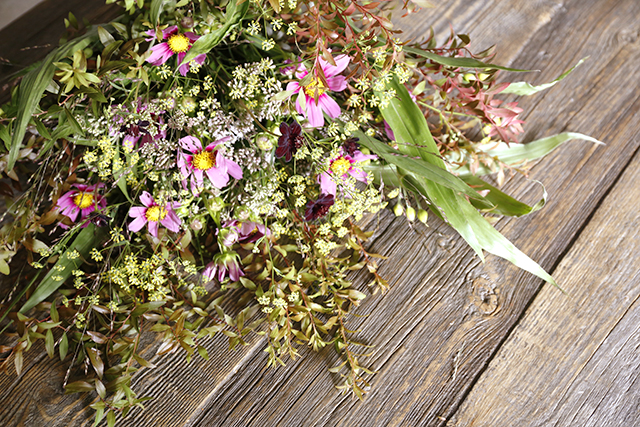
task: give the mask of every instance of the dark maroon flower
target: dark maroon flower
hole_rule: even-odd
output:
[[[317,200],[313,201],[309,201],[306,206],[305,217],[305,221],[312,221],[322,217],[326,215],[330,208],[334,203],[334,195],[330,194],[321,194]]]
[[[280,126],[280,131],[282,135],[279,137],[278,144],[275,154],[277,158],[285,157],[286,162],[290,161],[293,155],[302,145],[304,141],[301,134],[302,130],[300,125],[296,122],[295,122],[290,125],[284,122]]]
[[[348,139],[344,141],[343,146],[344,151],[349,155],[353,157],[356,151],[358,151],[360,147],[359,143],[358,145],[359,138],[348,138]]]

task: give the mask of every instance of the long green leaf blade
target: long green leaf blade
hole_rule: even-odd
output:
[[[24,313],[54,293],[64,282],[71,275],[73,270],[76,269],[76,261],[63,254],[59,258],[55,265],[40,283],[34,292],[21,309],[20,312]],[[101,237],[101,233],[98,233],[95,226],[90,223],[87,227],[81,230],[76,237],[73,243],[67,248],[67,253],[75,249],[80,254],[82,258],[88,258],[90,249],[94,247]],[[61,280],[54,280],[55,277]]]
[[[513,94],[521,96],[526,96],[531,95],[549,88],[553,86],[562,80],[572,72],[576,68],[582,64],[588,57],[585,57],[579,61],[576,65],[571,68],[563,73],[558,77],[554,80],[548,83],[543,84],[536,86],[534,86],[527,82],[516,82],[512,83],[505,89],[500,93],[507,94]]]
[[[417,48],[413,48],[404,46],[402,50],[426,58],[442,65],[459,68],[490,69],[496,69],[514,72],[527,72],[532,70],[526,70],[510,68],[494,64],[488,64],[472,58],[456,58],[446,57],[430,52],[425,51]]]
[[[532,273],[550,283],[557,286],[555,280],[540,266],[517,248],[505,237],[492,227],[476,209],[469,202],[465,197],[437,183],[419,177],[415,181],[414,186],[432,201],[436,210],[467,242],[471,246],[481,259],[484,259],[483,250],[506,259],[521,268]],[[436,162],[444,168],[444,162],[438,157],[439,153],[431,135],[425,118],[415,103],[411,99],[407,89],[395,80],[387,85],[395,91],[397,96],[390,103],[388,107],[382,110],[383,117],[389,124],[393,131],[401,151],[405,151],[413,155],[418,154],[427,161]]]
[[[381,157],[389,163],[408,171],[424,177],[430,180],[475,199],[482,200],[482,197],[459,178],[442,168],[418,158],[413,158],[381,142],[369,137],[363,133],[358,132],[359,142],[364,146],[368,148],[374,153]]]
[[[542,186],[543,196],[534,206],[530,206],[512,197],[493,186],[487,183],[483,180],[473,175],[467,175],[461,178],[468,184],[478,191],[488,190],[488,194],[484,196],[494,207],[490,211],[497,214],[516,217],[520,217],[537,211],[544,207],[548,196],[545,188],[540,182],[534,181]],[[475,200],[472,200],[472,204],[478,208],[483,209],[482,205],[476,205]]]

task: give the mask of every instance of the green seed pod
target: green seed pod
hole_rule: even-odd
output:
[[[401,204],[399,203],[398,203],[394,206],[393,211],[396,216],[401,216],[403,213],[403,208]]]
[[[414,221],[416,217],[416,213],[415,209],[410,206],[408,206],[406,210],[406,216],[409,221],[412,222]]]
[[[425,224],[427,223],[428,216],[428,212],[422,209],[419,209],[417,216],[419,220]]]

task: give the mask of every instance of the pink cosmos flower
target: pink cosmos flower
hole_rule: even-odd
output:
[[[340,178],[343,182],[350,175],[359,181],[367,183],[367,173],[353,164],[367,160],[377,159],[377,155],[366,155],[358,150],[353,151],[353,156],[345,153],[341,146],[338,157],[331,159],[329,169],[318,176],[318,182],[321,188],[321,193],[329,195],[336,195],[337,187],[336,181]]]
[[[71,184],[76,189],[67,192],[60,197],[56,203],[56,207],[62,215],[68,216],[72,222],[76,222],[79,213],[80,215],[80,220],[83,220],[98,208],[103,210],[106,206],[106,198],[97,193],[97,189],[104,187],[104,184],[99,183],[94,185],[89,186],[81,184]],[[89,220],[81,225],[82,228],[87,227]],[[61,222],[60,227],[67,229],[68,227]]]
[[[326,93],[329,91],[339,92],[345,89],[347,85],[345,77],[336,75],[345,70],[350,61],[349,57],[343,54],[334,58],[335,66],[320,58],[317,60],[326,79],[327,86],[324,85],[316,75],[307,86],[300,86],[299,82],[289,82],[285,90],[298,94],[296,102],[296,110],[308,119],[310,126],[315,127],[320,127],[324,125],[324,121],[323,110],[330,118],[337,118],[341,111],[339,105]],[[309,74],[306,68],[301,64],[295,72],[295,77],[301,80]],[[305,100],[305,106],[303,110],[301,102],[303,96]]]
[[[214,280],[217,272],[218,281],[221,282],[228,276],[232,282],[237,282],[239,278],[245,275],[240,266],[239,255],[234,251],[218,254],[214,257],[213,261],[208,264],[202,272],[203,276],[210,280]]]
[[[192,155],[178,154],[177,165],[180,169],[182,174],[185,179],[191,175],[191,188],[194,193],[203,186],[203,177],[205,173],[213,185],[217,188],[223,188],[228,184],[229,176],[240,179],[244,176],[239,165],[235,162],[224,157],[221,150],[215,148],[229,139],[228,137],[215,141],[203,148],[201,141],[197,138],[190,136],[186,136],[179,140],[181,147],[192,153]]]
[[[144,206],[142,207],[132,207],[129,212],[129,216],[135,218],[128,226],[129,230],[133,232],[139,232],[146,223],[150,234],[158,239],[158,233],[159,223],[171,231],[176,232],[180,230],[181,221],[173,210],[181,205],[177,202],[169,202],[162,206],[158,205],[153,198],[148,192],[143,191],[140,200]]]
[[[174,25],[162,30],[162,40],[168,39],[167,41],[156,45],[151,48],[151,55],[146,61],[157,66],[164,64],[172,55],[177,54],[178,62],[181,63],[192,44],[200,37],[191,32],[180,33],[177,26]],[[189,62],[179,67],[179,71],[182,76],[186,75],[190,68]],[[199,64],[203,64],[206,58],[206,54],[199,54],[192,60]],[[152,41],[155,37],[155,30],[149,30],[146,34],[153,36],[146,41]]]

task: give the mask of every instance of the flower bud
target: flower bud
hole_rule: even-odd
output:
[[[265,151],[269,151],[273,148],[274,144],[267,134],[263,133],[261,133],[256,136],[255,142],[256,140],[256,144],[260,149]]]
[[[401,204],[399,203],[398,203],[394,206],[393,211],[396,216],[401,216],[403,213],[403,208]]]
[[[427,223],[428,216],[428,212],[422,209],[419,209],[417,215],[418,219],[425,224]]]
[[[409,221],[412,222],[414,221],[416,217],[416,213],[415,209],[410,206],[408,206],[406,210],[406,216]]]
[[[190,16],[186,16],[182,18],[180,23],[183,28],[189,29],[193,27],[194,26],[194,22],[193,18],[189,17]]]

